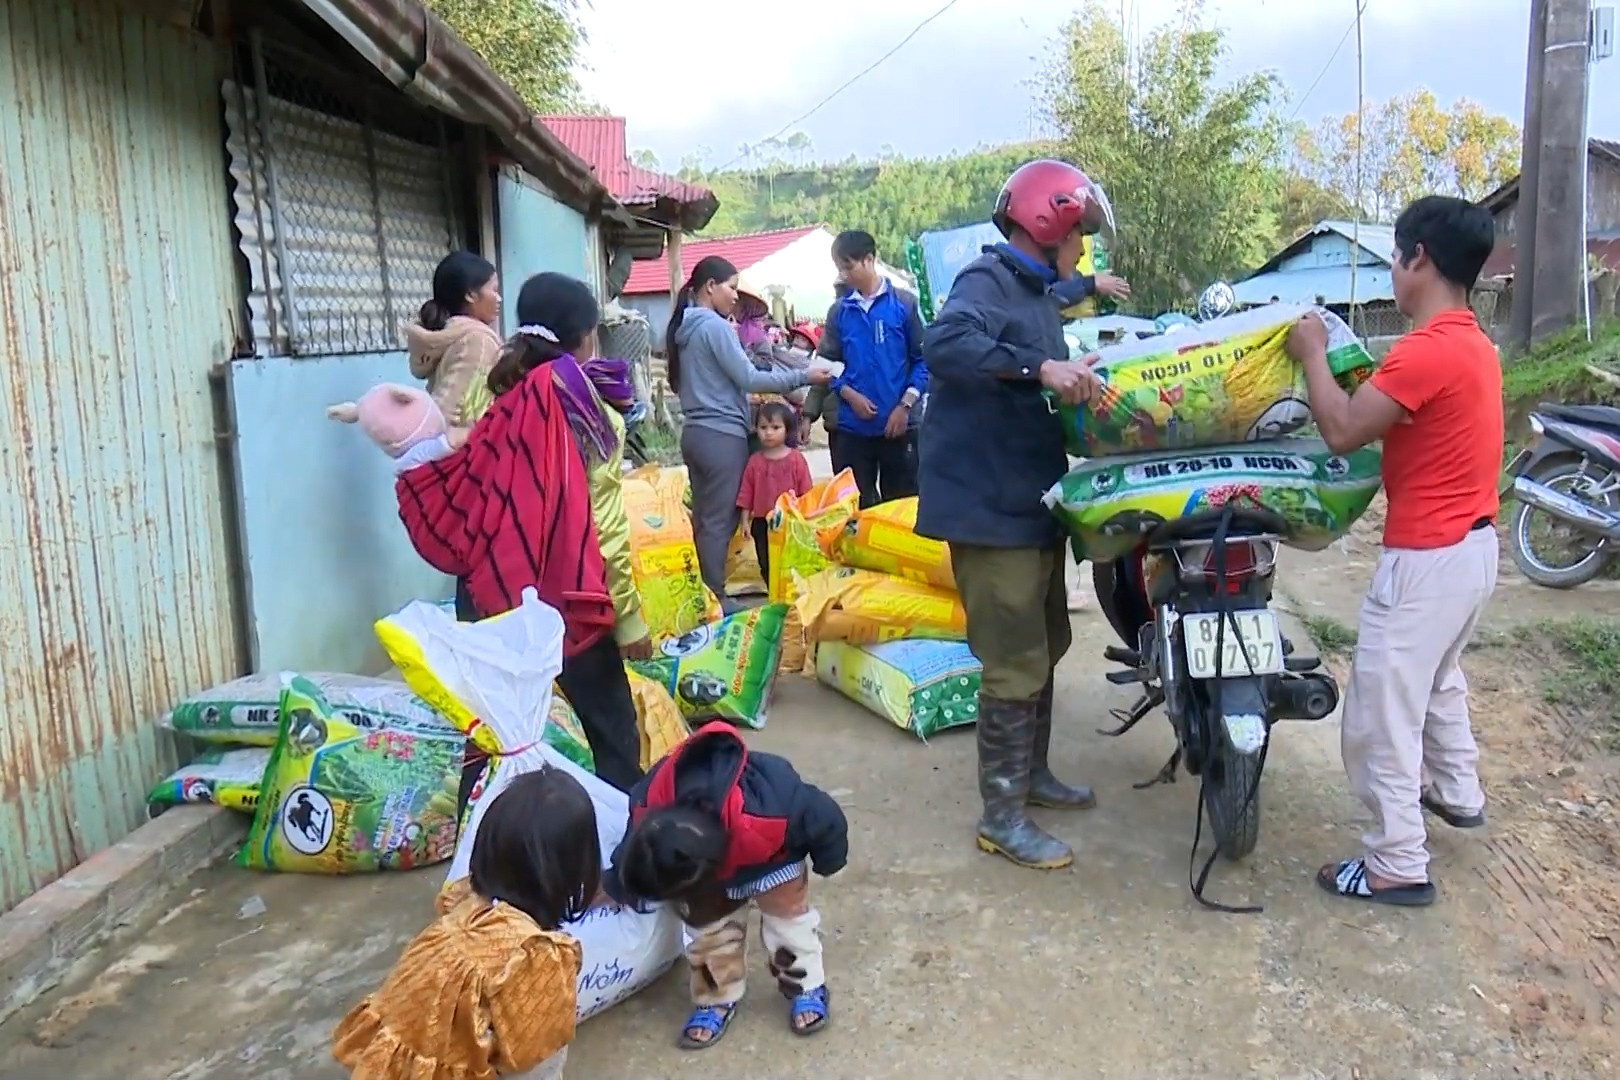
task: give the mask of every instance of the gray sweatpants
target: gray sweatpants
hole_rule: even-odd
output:
[[[691,487],[693,532],[701,576],[728,612],[735,607],[726,597],[725,574],[729,545],[738,528],[740,513],[736,504],[743,474],[749,455],[749,445],[746,436],[686,424],[682,429],[681,442],[682,457],[688,469]]]

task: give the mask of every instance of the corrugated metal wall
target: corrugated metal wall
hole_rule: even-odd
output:
[[[219,118],[220,55],[209,44],[111,6],[79,0],[0,0],[0,884],[1,911],[143,821],[145,789],[173,762],[152,721],[180,695],[237,674],[238,658],[209,369],[229,354],[236,290]]]

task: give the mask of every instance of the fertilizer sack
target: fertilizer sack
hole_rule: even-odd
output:
[[[1321,550],[1345,533],[1369,506],[1380,486],[1381,450],[1366,447],[1345,455],[1335,455],[1320,440],[1296,437],[1169,454],[1163,452],[1088,461],[1074,468],[1047,493],[1044,500],[1071,533],[1079,558],[1101,561],[1121,556],[1136,546],[1141,536],[1167,521],[1226,506],[1273,511],[1285,521],[1284,542],[1306,550]]]
[[[673,905],[660,905],[648,914],[609,903],[592,907],[579,919],[560,928],[579,942],[583,953],[577,988],[576,1018],[583,1022],[652,983],[675,963],[682,950],[682,925]],[[622,838],[629,820],[628,797],[594,776],[585,773],[544,746],[530,767],[550,766],[567,772],[584,787],[591,799],[605,869]],[[439,902],[439,910],[445,910],[467,894],[466,870],[460,859],[452,869]],[[475,793],[476,802],[491,800],[498,789],[492,788]],[[474,834],[470,830],[462,843],[470,849]]]
[[[642,602],[642,611],[654,640],[679,636],[720,616],[718,600],[703,586],[688,510],[688,477],[685,467],[664,468],[648,465],[627,474],[623,477],[623,499],[630,531],[632,575]]]
[[[661,685],[643,676],[627,664],[627,676],[638,719],[639,737],[639,764],[644,771],[667,754],[691,734],[690,729],[669,692]]]
[[[808,577],[832,564],[818,542],[818,533],[845,525],[859,506],[859,489],[850,470],[845,469],[833,477],[816,483],[801,497],[788,492],[781,495],[767,520],[769,567],[768,597],[772,602],[792,603],[795,577]]]
[[[900,640],[859,646],[840,641],[824,641],[816,649],[816,667],[819,680],[902,729],[924,740],[939,731],[976,722],[981,666],[965,643],[948,641]]]
[[[718,719],[756,729],[764,726],[770,693],[779,662],[786,604],[770,604],[740,612],[662,643],[653,660],[630,662],[631,669],[667,689],[684,718],[691,724]]]
[[[272,754],[271,748],[261,747],[228,748],[215,746],[204,748],[194,761],[180,768],[158,783],[148,795],[148,803],[160,805],[176,805],[187,803],[216,805],[231,809],[251,812],[256,805],[262,780]]]
[[[832,567],[799,581],[795,603],[810,642],[843,641],[860,644],[907,638],[966,640],[966,614],[959,596],[952,591],[876,572],[845,567]]]
[[[956,586],[946,543],[920,536],[914,531],[919,499],[914,496],[884,503],[859,511],[842,526],[823,529],[817,535],[824,554],[835,563],[887,574],[954,591]]]
[[[1285,344],[1291,326],[1311,308],[1300,305],[1273,304],[1188,327],[1173,335],[1131,340],[1099,349],[1093,369],[1103,383],[1100,396],[1081,406],[1058,405],[1071,456],[1097,458],[1152,450],[1197,448],[1266,440],[1294,433],[1311,421],[1303,368],[1286,354]],[[1342,386],[1352,391],[1372,373],[1374,361],[1339,317],[1320,309],[1329,334],[1328,364]]]
[[[247,675],[185,699],[160,720],[161,725],[203,743],[269,747],[276,744],[279,726],[279,705],[283,689],[281,673]],[[321,691],[324,700],[350,724],[363,730],[442,731],[445,721],[409,687],[397,681],[351,674],[306,672],[304,678]]]
[[[312,681],[291,673],[284,676],[279,735],[263,778],[252,825],[235,862],[249,869],[321,874],[345,874],[383,870],[406,870],[444,861],[454,852],[458,828],[456,809],[465,739],[445,722],[437,732],[362,729],[348,722]]]
[[[758,559],[752,535],[739,529],[732,537],[728,549],[725,576],[727,593],[733,597],[748,596],[764,596],[768,591]]]

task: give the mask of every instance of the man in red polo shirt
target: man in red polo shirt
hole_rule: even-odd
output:
[[[1437,892],[1428,875],[1424,809],[1457,828],[1478,828],[1486,821],[1460,658],[1495,586],[1498,552],[1494,523],[1503,440],[1502,383],[1498,354],[1469,309],[1468,296],[1495,242],[1490,213],[1461,199],[1431,196],[1413,202],[1396,221],[1392,273],[1396,304],[1416,327],[1396,344],[1371,379],[1351,396],[1335,383],[1327,364],[1325,327],[1312,313],[1292,329],[1287,348],[1305,369],[1313,415],[1328,447],[1339,454],[1383,439],[1382,474],[1388,505],[1381,555],[1361,609],[1357,644],[1342,714],[1342,751],[1352,789],[1375,816],[1361,856],[1322,867],[1317,882],[1335,896],[1403,906],[1432,905]]]

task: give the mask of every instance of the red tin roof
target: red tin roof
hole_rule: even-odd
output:
[[[713,215],[719,204],[712,192],[705,187],[635,165],[629,159],[627,149],[626,122],[623,117],[611,116],[544,115],[538,118],[558,140],[591,167],[597,177],[619,202],[628,207],[653,206],[662,198],[684,206],[712,205],[700,224],[685,224],[688,229],[701,228]]]
[[[818,225],[687,242],[682,248],[682,264],[688,272],[703,258],[713,255],[721,256],[742,272],[822,227]],[[623,291],[624,295],[654,295],[667,293],[669,289],[669,274],[666,260],[636,261]]]

